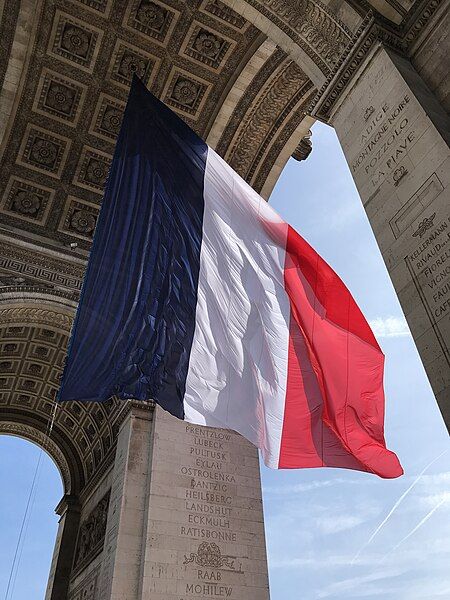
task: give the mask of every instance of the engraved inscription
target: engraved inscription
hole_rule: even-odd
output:
[[[361,149],[351,165],[352,172],[356,174],[361,168],[366,176],[370,176],[373,187],[377,187],[385,176],[395,169],[407,153],[415,140],[415,131],[409,129],[410,123],[410,117],[405,113],[411,97],[406,93],[401,100],[392,109],[386,101],[381,106],[378,111],[374,111],[364,128],[360,138]]]
[[[181,466],[180,470],[181,474],[191,477],[190,487],[185,490],[186,501],[185,506],[187,513],[187,525],[180,528],[180,534],[198,539],[208,539],[229,542],[237,542],[237,536],[235,532],[225,531],[220,530],[230,530],[230,517],[232,513],[232,497],[229,492],[229,484],[236,484],[236,479],[233,474],[226,472],[226,464],[229,460],[229,452],[226,447],[231,438],[231,434],[188,425],[185,430],[190,435],[189,455],[194,458],[194,466],[188,465]],[[210,526],[218,530],[208,530]]]
[[[235,432],[223,429],[204,427],[177,420],[156,407],[156,428],[157,434],[153,454],[154,467],[150,489],[150,501],[154,507],[151,527],[154,555],[149,561],[155,578],[155,591],[163,597],[170,592],[175,600],[185,600],[197,598],[226,598],[240,600],[248,595],[247,588],[251,596],[262,600],[268,598],[267,578],[265,574],[265,548],[258,457],[255,448]],[[165,556],[170,557],[170,562],[166,563]]]
[[[419,283],[433,320],[437,322],[444,317],[448,317],[450,311],[450,217],[446,217],[427,230],[420,244],[407,258],[410,269]],[[435,214],[429,215],[420,223],[415,233],[425,229],[425,223],[430,224],[435,218]]]

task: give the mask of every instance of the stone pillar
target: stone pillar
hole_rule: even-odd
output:
[[[108,516],[98,600],[184,600],[204,598],[228,598],[232,600],[269,600],[269,594],[258,454],[253,446],[236,433],[226,430],[192,426],[171,416],[157,406],[134,404],[119,433]]]
[[[67,595],[74,556],[80,517],[80,506],[77,497],[72,495],[65,495],[56,508],[55,511],[60,517],[58,529],[46,593],[45,600],[60,600],[67,597]]]
[[[140,591],[142,546],[148,506],[148,490],[151,461],[150,451],[151,447],[153,406],[149,404],[141,404],[135,403],[132,407],[120,429],[118,436],[108,513],[98,596],[99,600],[137,600],[141,598]]]
[[[182,600],[212,598],[228,598],[232,600],[269,600],[269,592],[258,454],[257,449],[239,435],[228,430],[195,426],[179,420],[157,407],[155,411],[154,432],[152,443],[152,469],[150,481],[149,506],[144,547],[142,581],[142,600]]]
[[[448,144],[449,122],[446,113],[408,60],[389,52],[379,44],[368,57],[346,92],[342,96],[330,120],[335,128],[366,211],[445,420],[450,424],[450,243],[450,204],[449,193],[450,161]]]

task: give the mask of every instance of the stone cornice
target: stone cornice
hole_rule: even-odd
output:
[[[76,262],[70,259],[64,260],[64,258],[56,253],[47,253],[36,251],[29,247],[23,247],[0,239],[0,268],[9,273],[16,275],[22,275],[36,280],[36,287],[39,288],[39,283],[52,285],[55,288],[59,288],[61,293],[63,292],[62,287],[68,292],[70,291],[80,292],[85,268],[84,262],[79,259]],[[70,297],[71,300],[75,298],[69,293],[63,297]]]
[[[327,80],[317,93],[307,111],[319,120],[328,121],[335,104],[376,44],[381,43],[386,47],[406,56],[410,47],[428,24],[435,13],[442,4],[444,0],[428,0],[420,5],[401,26],[396,26],[373,12],[369,11],[331,74],[327,78]]]
[[[408,50],[422,33],[438,10],[444,5],[446,0],[424,0],[417,8],[407,19],[404,26],[404,43]]]
[[[316,63],[322,72],[326,75],[332,71],[336,61],[348,43],[351,38],[351,32],[345,24],[339,20],[323,2],[310,0],[300,0],[296,2],[291,2],[284,0],[246,0],[250,5],[276,25],[297,44],[301,47],[306,54]]]
[[[7,297],[17,294],[23,294],[27,295],[36,294],[48,294],[76,302],[79,300],[80,293],[76,291],[68,291],[55,289],[37,285],[35,286],[27,286],[17,285],[15,286],[8,286],[0,287],[0,298]]]
[[[56,328],[69,333],[73,322],[73,317],[69,315],[49,309],[37,308],[30,306],[9,306],[4,308],[0,308],[0,324],[11,323],[17,324],[22,323],[35,325],[40,324]]]

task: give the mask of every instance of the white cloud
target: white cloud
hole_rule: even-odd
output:
[[[376,480],[340,478],[332,478],[334,479],[322,480],[314,480],[309,482],[290,485],[276,486],[266,486],[262,489],[264,494],[287,495],[307,492],[342,484],[346,486],[351,485],[362,485],[373,484]]]
[[[406,321],[404,318],[391,316],[389,317],[379,317],[369,322],[374,334],[378,338],[386,338],[401,337],[410,335],[410,331]]]
[[[438,486],[450,484],[450,471],[440,472],[441,473],[423,475],[421,478],[421,484],[425,485],[428,489],[432,485]]]
[[[327,598],[335,595],[345,593],[349,596],[352,591],[356,588],[358,589],[358,594],[361,590],[361,586],[375,582],[380,582],[380,581],[401,575],[406,572],[404,569],[386,569],[382,571],[373,573],[368,575],[349,578],[330,584],[320,591],[317,597],[320,598]]]
[[[367,520],[364,516],[348,515],[330,515],[332,516],[316,518],[315,522],[317,527],[323,534],[332,534],[351,529],[365,522]]]
[[[344,481],[341,479],[335,479],[331,480],[317,480],[306,483],[301,483],[292,485],[276,486],[272,486],[264,487],[263,492],[266,493],[280,495],[284,495],[307,492],[313,490],[331,486],[339,482]]]
[[[385,555],[382,560],[386,559],[391,553],[397,550],[400,546],[420,529],[433,515],[448,499],[443,493],[440,500],[413,528],[410,532],[406,535],[387,553]]]
[[[350,566],[352,558],[350,555],[325,555],[321,552],[314,556],[300,557],[288,557],[270,560],[270,568],[279,569],[289,569],[301,567],[307,567],[315,569],[322,569],[326,566],[331,568],[335,567]],[[379,556],[370,556],[358,560],[357,565],[360,566],[373,566]]]
[[[433,494],[429,494],[421,498],[420,499],[420,504],[427,508],[431,508],[441,503],[445,506],[446,505],[450,507],[450,491],[444,491],[437,493]]]

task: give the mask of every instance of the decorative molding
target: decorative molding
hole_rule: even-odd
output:
[[[22,282],[23,278],[2,274],[0,270],[0,301],[6,300],[23,301],[24,297],[34,298],[45,296],[50,302],[53,298],[51,297],[62,298],[68,300],[74,303],[78,303],[80,296],[80,292],[76,291],[68,291],[54,288],[53,286],[44,284],[43,283],[38,286],[33,285],[30,281],[26,283],[26,279]]]
[[[163,3],[158,0],[131,0],[126,11],[124,21],[124,25],[139,32],[157,43],[164,45],[172,34],[179,17],[180,13],[176,10]]]
[[[438,9],[444,4],[444,0],[429,0],[429,1],[421,4],[416,11],[412,11],[412,13],[407,20],[404,27],[404,32],[405,30],[403,41],[404,47],[410,48],[412,45],[424,30]]]
[[[55,286],[59,286],[80,292],[85,269],[84,265],[74,264],[59,258],[56,258],[5,242],[0,241],[0,267],[7,272],[14,274],[18,274],[32,278],[39,282],[51,284]]]
[[[119,132],[125,107],[125,103],[105,93],[101,93],[99,97],[89,131],[90,133],[110,142],[115,142],[117,136]]]
[[[201,10],[208,14],[212,15],[225,23],[229,26],[241,31],[245,30],[249,24],[246,19],[219,0],[203,0],[200,10]]]
[[[141,49],[122,40],[123,39],[117,39],[109,68],[108,77],[111,82],[122,87],[128,92],[131,81],[134,73],[148,86],[152,82],[160,63],[160,58],[146,52]]]
[[[72,2],[75,2],[88,9],[97,13],[99,13],[106,18],[109,14],[113,0],[72,0]]]
[[[66,76],[62,76],[58,73],[44,67],[38,84],[38,88],[33,105],[33,110],[38,113],[74,127],[76,126],[79,120],[81,113],[80,107],[83,103],[86,95],[87,86]]]
[[[400,54],[407,56],[411,46],[426,27],[437,10],[442,4],[442,0],[430,0],[425,3],[418,3],[417,9],[411,12],[401,26],[396,26],[390,22],[375,15],[373,11],[369,11],[353,36],[351,41],[335,66],[328,76],[326,81],[317,93],[307,111],[317,118],[325,121],[329,119],[335,104],[376,44],[381,43]]]
[[[0,324],[11,323],[30,323],[34,324],[38,323],[44,325],[54,327],[70,333],[72,325],[73,319],[71,316],[47,309],[17,306],[17,307],[0,308]]]
[[[256,0],[247,0],[247,2],[274,23],[287,35],[304,50],[307,55],[313,60],[324,74],[328,75],[333,69],[352,38],[351,32],[346,25],[339,20],[334,13],[330,11],[326,5],[316,0],[299,0],[295,3],[284,0],[267,0],[263,2]]]
[[[184,114],[194,119],[198,119],[212,85],[207,81],[191,74],[184,70],[174,67],[169,75],[163,95],[163,101],[177,112]]]
[[[342,92],[349,83],[354,75],[358,70],[361,64],[368,54],[377,38],[372,30],[375,23],[373,13],[369,12],[364,19],[352,38],[352,42],[347,48],[346,52],[342,55],[333,72],[329,74],[326,81],[317,92],[308,108],[308,112],[314,116],[327,122],[332,108]]]
[[[69,150],[71,143],[70,139],[35,125],[29,124],[26,129],[16,162],[20,165],[45,174],[56,179],[60,178]]]
[[[236,45],[236,42],[199,22],[194,21],[191,26],[180,49],[180,53],[184,55],[215,72],[219,72],[222,68]]]
[[[68,196],[59,224],[58,229],[60,231],[82,239],[92,240],[94,233],[97,220],[100,211],[99,206],[72,196]]]
[[[100,572],[100,565],[86,575],[81,582],[74,590],[69,593],[68,600],[95,600],[97,597],[98,583]]]
[[[103,35],[103,31],[67,13],[56,10],[52,29],[50,34],[47,52],[60,60],[76,66],[80,69],[90,72],[94,70],[95,63]]]
[[[54,189],[42,186],[35,185],[33,181],[14,176],[11,176],[6,186],[0,206],[0,211],[13,216],[19,219],[42,225],[45,225],[53,200],[55,193]]]
[[[99,194],[103,194],[104,189],[112,159],[111,154],[102,152],[92,147],[85,146],[82,151],[78,165],[73,180],[74,184]]]
[[[279,127],[312,85],[296,63],[287,59],[267,82],[252,105],[251,110],[241,118],[238,129],[226,155],[227,162],[242,176],[248,181],[252,179],[260,160],[268,145],[273,138]]]

